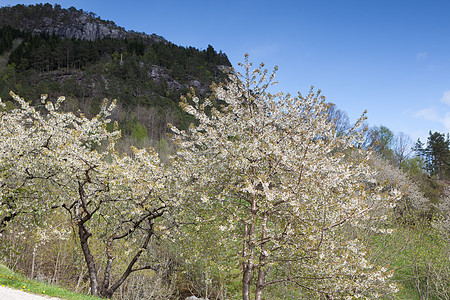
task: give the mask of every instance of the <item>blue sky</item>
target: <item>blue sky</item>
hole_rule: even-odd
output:
[[[244,53],[248,52],[252,61],[256,63],[264,62],[268,67],[279,66],[277,90],[294,94],[298,91],[306,93],[311,85],[322,90],[328,100],[347,112],[353,122],[367,108],[369,125],[384,125],[394,131],[407,133],[414,140],[420,137],[425,142],[429,131],[450,132],[450,1],[357,0],[263,1],[244,0],[236,1],[194,0],[188,1],[160,0],[115,1],[91,0],[70,1],[62,0],[49,2],[94,12],[103,19],[111,20],[128,30],[157,34],[176,44],[204,49],[210,44],[216,49],[225,52],[234,66],[243,59]],[[18,1],[0,0],[0,6],[21,4],[33,4],[37,1]]]

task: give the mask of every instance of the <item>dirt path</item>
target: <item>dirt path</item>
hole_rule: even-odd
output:
[[[0,285],[0,299],[3,300],[51,300],[49,299],[57,300],[61,300],[58,298],[46,296],[42,296],[33,294],[26,293],[19,290],[12,289],[7,287],[1,287]]]

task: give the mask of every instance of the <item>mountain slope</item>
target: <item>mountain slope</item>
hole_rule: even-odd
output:
[[[103,98],[118,99],[119,106],[113,117],[118,120],[124,134],[134,136],[138,140],[159,140],[166,133],[166,123],[170,122],[185,128],[191,120],[178,106],[180,95],[187,93],[190,87],[194,87],[200,96],[208,95],[211,83],[224,81],[226,76],[223,72],[223,66],[230,67],[230,63],[224,52],[217,53],[211,45],[205,50],[199,50],[192,47],[181,47],[169,42],[160,36],[127,31],[111,22],[99,19],[92,13],[87,13],[74,8],[64,9],[57,5],[44,4],[40,5],[5,7],[0,8],[0,54],[4,63],[0,70],[0,97],[5,100],[9,99],[9,91],[13,91],[26,99],[38,103],[41,94],[46,93],[53,99],[61,95],[67,96],[66,109],[74,111],[79,110],[87,115],[96,113]]]
[[[106,37],[122,39],[139,36],[148,38],[155,42],[167,42],[163,37],[155,35],[148,35],[125,30],[124,28],[117,26],[113,21],[106,21],[96,17],[95,13],[78,10],[73,6],[68,9],[64,9],[59,5],[53,6],[47,3],[27,6],[23,5],[18,5],[11,7],[3,7],[0,11],[0,26],[8,25],[18,29],[36,34],[45,33],[50,35],[54,34],[63,38],[70,38],[83,39],[92,41]]]

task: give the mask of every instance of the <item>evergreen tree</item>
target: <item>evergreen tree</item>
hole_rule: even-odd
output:
[[[427,170],[431,176],[436,176],[440,179],[448,178],[450,174],[450,139],[447,133],[447,138],[444,133],[435,132],[433,133],[430,131],[425,151],[426,155],[426,166]]]

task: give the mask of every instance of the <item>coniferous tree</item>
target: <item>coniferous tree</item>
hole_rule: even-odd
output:
[[[436,132],[432,133],[430,130],[425,152],[426,156],[426,164],[427,170],[431,176],[436,176],[440,179],[444,179],[450,175],[450,141],[449,136],[442,133]]]

